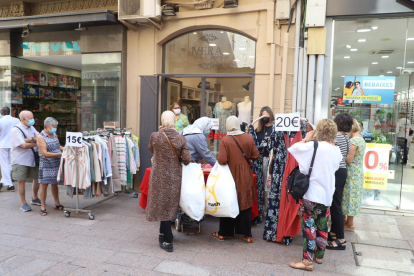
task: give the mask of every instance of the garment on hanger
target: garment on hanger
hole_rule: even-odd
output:
[[[219,118],[219,132],[222,134],[227,134],[226,123],[227,118],[233,115],[236,115],[236,110],[233,105],[230,101],[225,101],[227,102],[220,102],[216,104],[215,109],[215,118]]]
[[[251,104],[252,106],[251,100],[249,103],[243,102],[238,103],[237,106],[239,122],[241,124],[244,122],[250,125],[252,121],[251,112]]]

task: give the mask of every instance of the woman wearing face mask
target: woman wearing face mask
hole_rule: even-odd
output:
[[[54,209],[59,210],[63,210],[64,208],[60,203],[59,199],[58,184],[57,178],[60,162],[61,153],[63,148],[60,146],[58,138],[56,134],[58,124],[57,120],[51,117],[47,117],[44,122],[44,130],[37,137],[37,144],[39,151],[40,162],[39,165],[39,182],[41,185],[40,193],[41,207],[41,216],[47,216],[46,207],[47,188],[50,183],[51,185],[52,196],[54,197],[55,205]]]
[[[175,102],[174,101],[171,108],[175,115],[175,130],[176,128],[177,132],[180,132],[189,125],[188,117],[185,115],[181,113],[181,107],[179,103]]]
[[[193,161],[197,163],[201,163],[203,159],[204,160],[213,167],[216,162],[216,159],[211,153],[209,149],[208,150],[207,140],[205,136],[209,134],[211,129],[213,125],[208,117],[203,117],[196,120],[193,125],[187,127],[180,133],[187,139],[187,144],[191,154]]]
[[[258,125],[257,129],[254,129],[253,126],[249,126],[250,132],[256,143],[256,146],[260,153],[260,158],[254,162],[254,171],[257,176],[257,190],[258,200],[259,216],[255,218],[254,223],[262,223],[264,215],[265,197],[265,184],[266,182],[269,164],[269,157],[271,149],[271,136],[275,132],[273,123],[274,121],[274,116],[272,111],[270,107],[266,106],[260,110],[260,116],[267,116],[258,121]]]

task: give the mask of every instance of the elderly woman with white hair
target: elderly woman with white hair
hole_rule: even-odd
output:
[[[197,163],[202,163],[202,160],[204,160],[213,167],[216,162],[216,158],[213,156],[208,148],[207,140],[205,136],[209,134],[211,129],[213,125],[208,117],[202,117],[197,119],[193,124],[185,128],[181,133],[187,140],[187,144],[191,154],[193,161]]]
[[[182,174],[182,163],[188,165],[192,160],[190,152],[187,146],[186,139],[175,130],[175,114],[171,111],[166,111],[162,113],[161,120],[162,125],[159,131],[151,134],[149,148],[150,151],[154,154],[148,192],[148,199],[146,211],[146,217],[148,221],[160,221],[159,242],[160,247],[168,252],[173,252],[173,237],[171,227],[171,221],[176,218],[180,198]]]
[[[64,208],[60,203],[59,199],[58,184],[57,178],[60,162],[60,158],[62,154],[62,147],[61,147],[56,133],[58,124],[57,120],[51,117],[47,117],[44,122],[44,129],[37,137],[37,144],[39,151],[40,162],[39,165],[39,182],[41,185],[40,193],[41,207],[40,211],[42,216],[47,216],[46,207],[47,188],[50,183],[51,185],[52,196],[54,197],[55,205],[54,209],[59,210],[63,210]]]
[[[251,210],[256,197],[253,174],[252,165],[251,160],[256,160],[261,156],[252,137],[241,130],[237,116],[229,116],[226,122],[227,136],[223,138],[220,144],[217,160],[220,165],[228,165],[234,179],[237,193],[239,211],[239,215],[235,218],[222,217],[220,220],[219,231],[212,233],[212,236],[220,241],[224,241],[227,237],[231,237],[237,234],[242,235],[244,240],[248,243],[253,243],[251,228],[252,215]]]

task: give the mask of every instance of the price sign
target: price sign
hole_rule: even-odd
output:
[[[371,189],[375,189],[386,190],[389,176],[388,168],[390,156],[390,144],[386,144],[366,143],[366,150],[363,161],[364,169],[364,188]]]
[[[213,125],[212,130],[219,130],[219,119],[217,118],[212,118],[214,119],[210,119],[210,120]]]
[[[287,114],[275,114],[275,130],[278,131],[300,131],[300,115],[297,113],[289,113]]]
[[[83,134],[79,132],[66,132],[66,146],[78,147],[82,147],[82,142]]]

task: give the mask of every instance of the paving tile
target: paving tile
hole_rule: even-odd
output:
[[[164,260],[159,265],[154,268],[154,272],[155,271],[172,274],[177,275],[188,275],[209,276],[210,272],[198,266],[193,265],[182,261],[178,261]]]
[[[93,268],[85,268],[82,267],[66,275],[71,276],[96,276],[101,275],[105,272],[103,269],[95,267]]]
[[[246,266],[247,260],[249,256],[245,256],[244,258],[238,258],[229,253],[223,254],[217,254],[217,252],[202,252],[197,254],[194,258],[191,263],[195,265],[202,266],[210,266],[231,269],[229,270],[243,271],[245,266]]]
[[[264,263],[248,262],[245,267],[244,271],[253,275],[304,275],[304,271],[294,269],[289,267],[288,264],[282,265],[268,264]],[[315,265],[314,268],[315,270]]]
[[[398,226],[394,225],[389,225],[389,233],[384,233],[380,231],[379,232],[380,237],[390,239],[398,239],[402,240],[403,238],[400,231]]]
[[[369,245],[355,244],[355,251],[363,254],[357,257],[358,264],[361,266],[375,268],[383,269],[402,272],[414,273],[414,265],[411,260],[414,258],[413,254],[411,250],[407,250],[390,248]]]
[[[407,241],[403,240],[391,239],[382,238],[378,238],[360,239],[359,237],[358,242],[360,244],[374,245],[392,248],[408,249],[412,249],[410,245]],[[381,232],[380,235],[382,236]]]
[[[412,217],[396,217],[395,220],[397,224],[397,225],[412,226],[414,227],[414,218]]]
[[[16,248],[11,251],[7,252],[9,253],[13,253],[14,255],[30,257],[48,260],[50,261],[61,262],[65,262],[69,257],[65,255],[61,254],[54,254],[40,251],[30,250],[23,248]]]
[[[40,259],[35,259],[31,261],[10,271],[10,272],[4,275],[9,276],[19,276],[23,275],[28,276],[35,275],[40,273],[55,265],[57,263],[52,261]]]
[[[34,257],[18,256],[15,255],[15,256],[9,258],[1,262],[0,263],[0,275],[4,275],[9,272],[16,268],[32,261],[33,259],[34,261]]]
[[[357,266],[352,266],[340,264],[336,264],[335,268],[337,272],[333,275],[337,275],[338,273],[342,273],[350,275],[365,276],[398,276],[397,272],[393,271],[380,269],[376,268]]]
[[[77,270],[79,267],[77,266],[64,263],[59,263],[53,266],[52,266],[46,270],[39,274],[36,275],[40,276],[65,276]]]
[[[35,242],[37,240],[36,239],[19,236],[11,235],[7,234],[4,234],[0,235],[0,245],[3,245],[13,247],[21,247]]]
[[[141,254],[134,254],[119,252],[109,258],[109,259],[105,261],[105,263],[112,264],[121,265],[126,266],[139,267],[143,269],[150,270],[154,269],[160,262],[161,264],[162,259],[157,257],[140,255]]]

